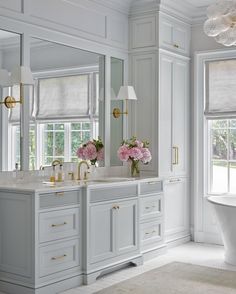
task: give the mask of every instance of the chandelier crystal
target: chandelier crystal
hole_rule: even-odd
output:
[[[236,46],[236,0],[220,0],[215,3],[211,5],[207,8],[207,14],[208,18],[204,24],[204,31],[209,37],[214,37],[217,42],[226,46]]]

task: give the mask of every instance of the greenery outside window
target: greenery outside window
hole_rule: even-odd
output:
[[[218,119],[214,120],[208,120],[209,132],[209,166],[209,173],[210,177],[209,186],[209,194],[236,194],[236,119]]]

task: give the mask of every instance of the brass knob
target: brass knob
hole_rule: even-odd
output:
[[[179,45],[177,44],[172,45],[176,48],[179,48]]]

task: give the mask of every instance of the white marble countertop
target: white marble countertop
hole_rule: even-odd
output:
[[[49,182],[45,182],[33,181],[22,179],[24,180],[8,181],[0,183],[0,191],[14,191],[18,192],[39,193],[48,193],[60,191],[65,191],[76,190],[85,187],[90,187],[92,188],[104,186],[111,186],[115,184],[122,184],[136,182],[140,181],[143,182],[148,181],[146,182],[153,181],[160,181],[162,178],[154,177],[150,177],[128,178],[122,177],[108,177],[96,179],[91,179],[87,181],[73,181],[57,182],[54,184]]]

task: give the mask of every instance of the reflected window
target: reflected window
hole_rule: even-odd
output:
[[[51,165],[53,160],[58,159],[64,162],[78,161],[76,154],[78,147],[82,144],[93,138],[98,138],[99,114],[99,100],[98,102],[99,94],[98,72],[95,71],[84,74],[69,76],[42,78],[36,79],[35,88],[35,97],[31,108],[31,119],[29,139],[29,162],[31,170],[37,169],[41,166]],[[19,162],[20,149],[18,143],[20,134],[19,131],[19,116],[10,114],[10,121],[12,128],[12,156],[14,165]]]

